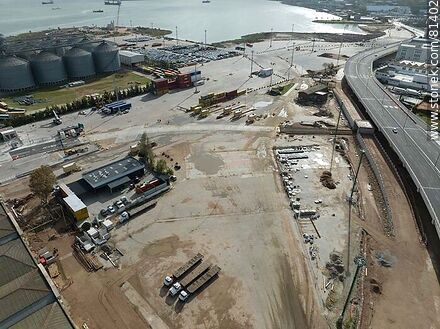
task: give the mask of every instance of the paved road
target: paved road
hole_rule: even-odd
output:
[[[375,60],[397,50],[396,44],[385,47],[367,50],[352,57],[347,61],[345,68],[345,75],[348,83],[363,105],[378,128],[382,132],[398,155],[414,181],[433,219],[438,234],[440,235],[440,162],[439,158],[440,148],[439,142],[433,141],[429,138],[430,134],[427,124],[422,121],[410,112],[381,86],[372,73],[372,65]],[[397,129],[397,133],[393,133],[393,129]]]

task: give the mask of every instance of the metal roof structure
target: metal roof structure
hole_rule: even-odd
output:
[[[0,328],[31,329],[35,328],[52,329],[74,329],[73,325],[59,304],[55,295],[34,261],[28,250],[24,244],[2,205],[0,203]]]
[[[98,188],[103,187],[126,176],[137,173],[139,171],[144,170],[145,166],[139,161],[132,157],[126,157],[126,158],[119,160],[109,164],[90,171],[83,174],[83,179],[94,189]]]
[[[71,194],[63,199],[65,203],[69,206],[71,210],[75,212],[80,210],[86,208],[86,206],[82,201],[82,200],[78,198],[79,197],[74,194]]]

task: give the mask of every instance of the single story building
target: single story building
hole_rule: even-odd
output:
[[[298,94],[298,102],[303,104],[312,103],[323,103],[327,100],[328,94],[328,86],[324,84],[317,84],[317,85],[307,88],[309,89],[299,91]]]
[[[92,190],[97,190],[103,188],[109,188],[111,192],[128,184],[133,178],[142,176],[144,174],[145,166],[138,160],[132,157],[126,157],[126,158],[119,160],[93,170],[87,172],[82,175],[82,178],[90,188]]]

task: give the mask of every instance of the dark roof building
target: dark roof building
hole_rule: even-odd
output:
[[[26,247],[20,237],[14,225],[2,205],[0,203],[0,328],[29,329],[37,328],[48,329],[74,329],[73,325],[64,311],[61,307],[54,293]]]
[[[326,101],[327,99],[328,93],[328,89],[327,85],[323,84],[318,84],[316,85],[311,87],[305,90],[302,90],[298,92],[298,102],[303,104],[314,103],[322,103]]]
[[[83,180],[93,189],[98,189],[103,187],[107,187],[111,190],[127,183],[133,178],[137,176],[142,176],[144,173],[145,166],[135,158],[131,157],[126,157],[126,158],[116,161],[83,174]]]

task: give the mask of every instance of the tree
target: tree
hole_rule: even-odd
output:
[[[50,195],[56,182],[56,178],[52,171],[50,167],[44,165],[36,169],[31,173],[29,186],[31,191],[40,199],[42,203],[47,203],[49,195]]]
[[[168,168],[167,165],[166,161],[163,159],[161,159],[157,161],[155,171],[162,174],[165,174]]]
[[[141,135],[141,138],[139,144],[139,154],[140,158],[142,158],[144,162],[150,170],[154,170],[155,166],[154,165],[154,161],[155,155],[152,149],[150,141],[148,137],[145,132]]]

